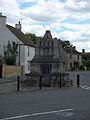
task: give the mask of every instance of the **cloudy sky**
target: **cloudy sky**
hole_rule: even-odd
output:
[[[77,50],[80,51],[84,48],[86,51],[90,51],[90,0],[0,0],[0,12],[7,16],[7,24],[9,24],[13,26],[20,20],[22,25],[22,30],[25,34],[27,32],[36,34],[38,36],[43,36],[46,30],[51,30],[53,38],[56,37],[61,39],[62,40],[68,40],[74,45],[75,45]]]

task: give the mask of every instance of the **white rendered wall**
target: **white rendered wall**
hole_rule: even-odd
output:
[[[29,49],[30,53],[29,57],[28,55],[28,46],[21,45],[23,44],[10,30],[5,26],[2,28],[0,28],[0,57],[2,55],[3,57],[4,53],[4,45],[6,47],[8,43],[8,41],[13,42],[17,42],[15,43],[21,44],[20,47],[20,65],[24,66],[25,68],[25,73],[29,73],[30,71],[30,69],[29,71],[27,67],[28,65],[27,66],[28,61],[32,60],[35,54],[35,48],[31,47],[29,47],[30,51]],[[19,64],[19,56],[17,56],[17,62],[16,62],[18,66]]]
[[[8,41],[12,42],[13,41],[17,43],[20,43],[21,45],[21,43],[14,34],[12,34],[10,30],[6,27],[2,28],[0,28],[0,55],[2,55],[3,57],[4,53],[4,45],[6,47],[8,43]]]
[[[25,73],[30,73],[30,68],[28,70],[28,65],[30,67],[30,61],[34,58],[35,54],[35,48],[30,46],[29,46],[25,46]],[[29,47],[29,56],[28,53],[28,47]]]

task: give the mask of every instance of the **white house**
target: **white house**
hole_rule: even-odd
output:
[[[4,52],[6,45],[7,47],[8,42],[13,43],[11,42],[16,42],[18,45],[18,53],[19,53],[17,57],[17,65],[24,66],[25,68],[25,73],[30,73],[30,62],[33,58],[35,55],[35,46],[30,39],[27,39],[24,34],[21,30],[21,26],[20,22],[13,27],[9,25],[6,24],[6,19],[7,17],[2,15],[2,13],[0,13],[0,56],[4,56]]]

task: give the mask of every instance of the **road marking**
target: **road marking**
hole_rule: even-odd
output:
[[[81,85],[82,90],[83,89],[90,90],[90,87],[88,86],[83,86]]]
[[[0,119],[1,120],[10,120],[22,118],[34,116],[43,115],[56,113],[61,112],[72,111],[74,109],[72,108],[70,109],[66,109],[54,111],[43,112],[39,113],[28,114],[24,115],[16,116],[5,118]]]

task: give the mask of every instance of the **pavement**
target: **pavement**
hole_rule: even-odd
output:
[[[15,78],[4,78],[0,79],[0,94],[4,93],[2,94],[6,93],[4,94],[8,93],[12,93],[17,92],[17,78],[13,77]],[[40,88],[38,87],[33,87],[27,86],[23,84],[22,84],[21,80],[23,79],[21,77],[19,87],[20,87],[20,91],[23,91],[21,92],[26,91],[30,91],[37,90]]]

